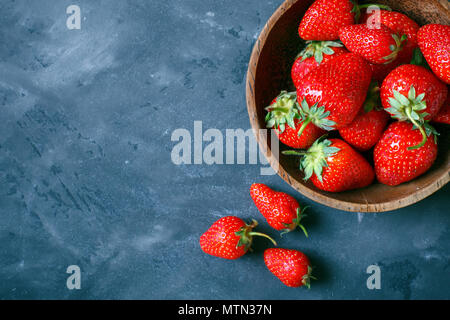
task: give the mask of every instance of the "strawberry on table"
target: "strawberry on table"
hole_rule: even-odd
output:
[[[411,146],[411,148],[420,148],[427,141],[427,136],[423,127],[424,120],[430,120],[437,114],[447,98],[447,86],[442,82],[431,72],[421,66],[413,65],[404,65],[397,68],[388,75],[384,81],[381,88],[381,99],[383,107],[394,118],[400,121],[409,121],[418,127],[423,138],[421,142],[415,146]]]
[[[265,249],[264,256],[264,261],[269,271],[273,274],[284,284],[289,287],[297,287],[306,286],[309,290],[310,286],[310,279],[317,279],[311,275],[312,269],[308,257],[303,253],[297,250],[276,248]]]
[[[347,53],[339,56],[326,63],[322,64],[307,74],[302,80],[297,89],[297,97],[300,107],[299,113],[306,124],[312,123],[318,127],[327,130],[332,130],[341,128],[351,123],[359,112],[365,100],[369,86],[371,82],[371,70],[367,62],[361,56],[351,53]]]
[[[289,232],[297,228],[297,226],[301,228],[307,237],[308,237],[307,231],[301,223],[301,220],[305,217],[304,212],[307,207],[301,209],[297,201],[291,196],[285,193],[275,191],[263,184],[252,184],[250,190],[250,194],[256,206],[260,212],[266,219],[270,226],[277,230],[283,231],[283,233]]]
[[[417,35],[418,44],[426,60],[433,71],[440,79],[450,85],[450,25],[430,24],[420,28]]]
[[[297,96],[295,92],[290,93],[283,91],[279,96],[272,101],[271,105],[266,108],[268,112],[265,119],[267,128],[274,128],[279,140],[286,145],[291,147],[300,149],[307,148],[313,144],[316,139],[323,135],[326,132],[313,124],[304,123],[301,119],[299,112],[299,107],[297,101]]]
[[[358,24],[345,27],[340,30],[339,37],[349,51],[360,55],[370,62],[376,64],[385,64],[392,63],[397,57],[402,50],[407,36],[398,34],[383,24],[380,24],[379,28],[370,28],[365,24]]]
[[[349,145],[341,139],[319,139],[306,151],[299,151],[295,150],[283,151],[284,155],[293,155],[302,156],[300,163],[300,168],[305,174],[304,180],[311,179],[312,183],[319,189],[330,192],[339,192],[353,189],[366,187],[372,183],[374,179],[374,170],[364,157],[357,152]]]
[[[307,45],[303,51],[299,54],[294,63],[291,70],[291,75],[295,88],[299,85],[302,78],[308,73],[312,70],[319,66],[321,63],[325,63],[336,57],[348,52],[343,46],[340,42],[328,41],[308,41]]]
[[[233,216],[226,216],[216,221],[200,238],[200,246],[203,251],[208,254],[226,259],[236,259],[244,255],[251,247],[253,236],[262,236],[267,238],[273,242],[276,246],[276,242],[268,236],[264,234],[252,231],[258,224],[254,219],[251,224],[247,224],[240,218]]]
[[[385,132],[380,140],[377,144],[374,150],[374,159],[376,175],[379,182],[391,186],[395,186],[413,179],[423,174],[431,167],[435,160],[438,152],[435,136],[435,132],[433,128],[426,123],[425,127],[428,135],[432,137],[426,141],[424,145],[419,148],[413,149],[411,147],[416,145],[422,141],[422,134],[410,122],[400,122],[398,121],[391,124]]]

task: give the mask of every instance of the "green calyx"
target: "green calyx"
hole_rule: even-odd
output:
[[[426,109],[425,93],[416,96],[416,90],[412,84],[407,97],[395,90],[393,92],[394,97],[389,98],[390,107],[385,110],[392,115],[392,117],[400,121],[409,121],[414,124],[415,128],[420,130],[423,137],[422,141],[418,145],[408,148],[408,150],[418,149],[425,144],[429,135],[434,132],[430,128],[428,136],[426,130],[424,127],[425,122],[424,118],[429,114],[421,111]]]
[[[331,147],[332,141],[323,138],[325,137],[321,137],[313,143],[313,145],[306,151],[287,150],[282,152],[285,155],[293,155],[302,156],[300,163],[300,168],[304,173],[305,177],[304,178],[305,182],[307,180],[314,174],[316,175],[320,182],[322,182],[322,173],[324,167],[328,167],[327,158],[334,156],[340,149],[336,147]]]
[[[247,224],[238,231],[234,233],[240,237],[240,238],[237,245],[236,244],[236,248],[243,246],[244,246],[246,251],[250,249],[252,243],[253,237],[254,236],[260,236],[264,237],[268,239],[276,246],[277,246],[277,244],[274,239],[267,235],[262,233],[251,231],[258,225],[257,221],[253,219],[251,224]]]
[[[400,38],[398,34],[392,34],[392,36],[395,42],[395,45],[391,45],[389,48],[392,52],[387,56],[383,57],[383,59],[387,61],[383,64],[388,64],[394,61],[397,57],[398,53],[402,50],[405,43],[406,43],[407,37],[406,35],[402,35]]]
[[[305,227],[301,224],[301,220],[307,216],[304,212],[308,208],[310,207],[306,206],[301,210],[298,207],[296,213],[297,214],[296,218],[292,220],[292,223],[288,224],[284,224],[286,227],[287,228],[282,231],[281,235],[283,235],[290,232],[294,230],[297,226],[301,228],[307,238],[308,236],[308,234]]]
[[[318,127],[323,129],[329,131],[333,130],[336,123],[333,121],[328,119],[330,112],[325,110],[325,106],[318,106],[318,103],[315,103],[311,108],[307,102],[304,98],[300,105],[299,112],[303,122],[302,126],[298,132],[298,134],[300,137],[303,131],[310,122]]]
[[[377,82],[375,80],[371,82],[367,95],[366,99],[363,106],[364,111],[367,113],[375,109],[377,109],[377,107],[381,106],[380,95],[380,88]]]
[[[302,61],[310,57],[314,57],[316,61],[319,65],[323,62],[323,54],[332,55],[335,53],[332,47],[343,47],[343,44],[339,41],[306,41],[307,46],[300,53],[297,58],[302,57]]]
[[[311,279],[316,280],[318,279],[312,275],[313,268],[310,266],[308,266],[307,269],[307,274],[306,274],[302,277],[302,281],[303,285],[310,289],[310,281]]]
[[[286,124],[295,130],[295,124],[294,119],[300,119],[299,109],[297,100],[297,96],[295,92],[290,92],[282,91],[273,104],[264,109],[268,112],[265,119],[267,128],[274,128],[278,130],[282,133],[284,132]]]
[[[353,13],[355,13],[355,23],[357,24],[359,21],[361,14],[361,9],[365,9],[371,7],[377,7],[380,9],[386,10],[388,11],[392,11],[392,10],[389,6],[385,5],[377,4],[363,4],[359,5],[356,0],[350,0],[353,5],[354,5],[351,11]]]
[[[390,107],[386,109],[396,120],[403,121],[413,119],[417,121],[422,121],[427,114],[428,113],[420,112],[426,109],[425,93],[419,94],[421,95],[416,95],[416,90],[412,84],[408,92],[408,96],[405,96],[397,91],[398,90],[393,90],[393,97],[389,98]]]

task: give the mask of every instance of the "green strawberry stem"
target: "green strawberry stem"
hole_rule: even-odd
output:
[[[253,236],[261,236],[269,239],[276,247],[277,243],[272,238],[265,234],[257,232],[253,232],[252,230],[258,225],[257,221],[253,219],[251,224],[247,224],[238,231],[234,233],[240,237],[240,238],[236,247],[237,248],[241,246],[245,246],[245,249],[250,250],[251,244],[252,244]]]
[[[300,224],[298,226],[301,228],[304,233],[307,238],[308,236],[308,234],[304,226]]]
[[[407,107],[406,109],[405,107],[405,113],[410,121],[419,129],[421,133],[423,138],[421,142],[417,145],[412,147],[408,147],[408,150],[412,150],[420,148],[426,143],[427,139],[427,135],[422,125],[419,125],[416,120],[415,121],[411,114],[412,113],[412,109],[411,107]]]
[[[288,224],[283,224],[287,227],[281,232],[281,236],[292,231],[296,229],[297,226],[301,228],[307,238],[308,236],[308,234],[305,227],[300,223],[302,219],[306,217],[308,215],[304,214],[304,213],[307,208],[310,208],[307,206],[305,206],[301,211],[300,208],[297,208],[296,213],[296,218],[292,220],[292,223]]]
[[[306,151],[302,151],[288,150],[284,150],[286,151],[282,151],[282,154],[286,155],[290,155],[303,156],[308,154],[308,152]]]
[[[287,107],[274,107],[276,108],[271,108],[271,111],[275,112],[286,113],[290,111],[291,110]]]
[[[302,279],[302,283],[309,289],[310,289],[310,280],[313,279],[313,280],[317,280],[317,278],[311,275],[313,268],[310,266],[308,266],[307,269],[307,274],[304,275]]]
[[[277,246],[277,244],[275,240],[269,236],[265,234],[258,232],[249,232],[248,235],[251,236],[259,236],[264,237],[268,239],[276,246]]]
[[[305,121],[303,121],[302,125],[299,130],[298,132],[298,136],[301,136],[303,132],[307,126],[311,121],[312,120],[309,116]]]

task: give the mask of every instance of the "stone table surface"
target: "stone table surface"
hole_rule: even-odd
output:
[[[276,175],[260,176],[260,165],[174,164],[170,156],[176,142],[172,141],[172,133],[179,128],[193,133],[194,121],[202,121],[203,131],[212,127],[225,134],[226,129],[250,128],[245,102],[245,75],[252,46],[265,23],[282,1],[193,0],[63,1],[1,0],[0,5],[0,118],[0,298],[5,299],[406,299],[450,298],[449,187],[445,187],[428,198],[407,208],[383,214],[357,214],[335,210],[315,203],[299,194]],[[199,236],[217,219],[226,215],[236,215],[246,219],[257,218],[261,230],[275,236],[281,247],[300,249],[311,257],[318,279],[310,289],[285,287],[266,268],[262,259],[263,249],[270,245],[264,240],[255,239],[255,251],[236,261],[228,261],[205,255],[198,245]],[[295,195],[301,204],[311,206],[306,225],[311,235],[307,240],[299,230],[281,238],[263,220],[249,196],[249,187],[255,181]],[[68,30],[66,8],[75,3],[81,8],[81,30]],[[379,265],[381,272],[381,290],[369,290],[366,285],[368,265]],[[81,271],[81,289],[69,290],[66,285],[69,265],[78,265]]]

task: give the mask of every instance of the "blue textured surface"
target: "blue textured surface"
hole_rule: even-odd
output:
[[[202,120],[204,129],[250,128],[245,103],[245,74],[252,46],[265,22],[282,1],[192,0],[144,1],[19,1],[1,0],[0,5],[0,181],[0,298],[22,298],[229,299],[388,299],[450,298],[450,247],[448,186],[418,204],[394,212],[381,214],[350,214],[316,204],[296,193],[277,176],[259,176],[259,165],[173,165],[170,156],[172,148],[171,133],[178,128],[193,129],[194,120]],[[255,251],[236,261],[226,261],[203,254],[198,245],[198,237],[219,217],[232,214],[245,218],[257,218],[261,223],[261,230],[277,236],[261,218],[249,195],[249,186],[256,181],[266,183],[274,188],[294,194],[302,204],[312,205],[306,225],[311,236],[308,240],[298,231],[279,239],[280,246],[302,250],[310,256],[319,279],[310,290],[286,288],[265,268],[261,255],[268,242],[255,240]],[[83,18],[81,30],[67,30],[65,8],[71,4],[79,4]],[[381,267],[382,290],[367,290],[365,269],[373,263]],[[70,291],[66,287],[66,267],[78,264],[82,271],[82,289]]]

